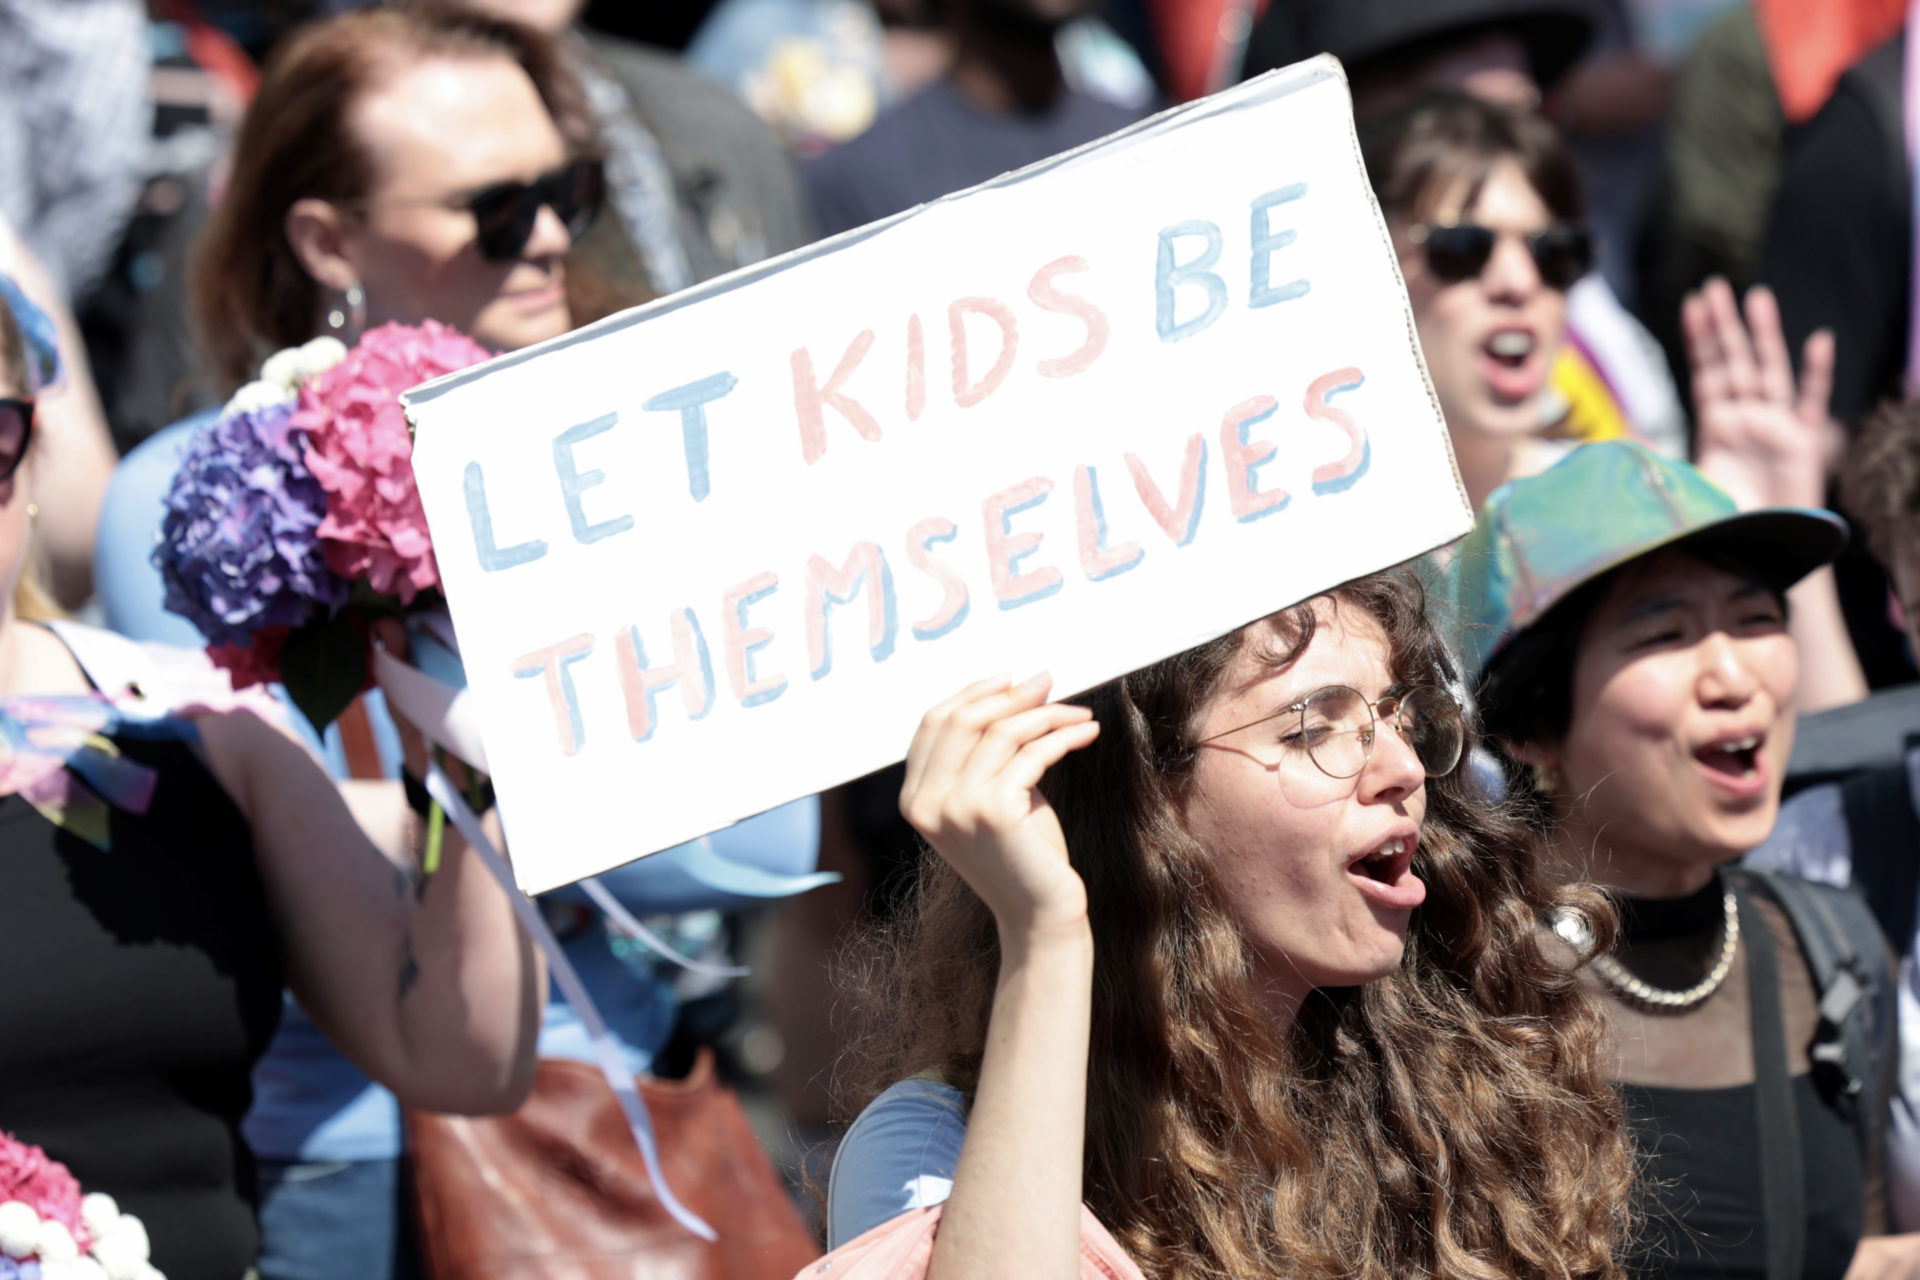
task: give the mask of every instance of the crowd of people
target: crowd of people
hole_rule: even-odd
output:
[[[471,1276],[789,1276],[834,1265],[862,1276],[1920,1277],[1920,403],[1908,394],[1920,357],[1907,4],[1869,0],[741,0],[629,6],[572,0],[0,0],[0,615],[0,1280],[448,1280]],[[192,448],[269,373],[388,325],[444,324],[493,353],[514,351],[1100,138],[1168,106],[1325,51],[1343,60],[1359,139],[1475,526],[1461,543],[1354,580],[1097,688],[1058,700],[1046,674],[979,681],[926,712],[901,764],[527,904],[482,865],[504,836],[482,781],[372,688],[323,726],[271,689],[232,690],[162,577],[169,494]],[[567,1060],[642,1079],[657,1122],[630,1137],[620,1107]],[[713,1092],[716,1048],[785,1178]],[[73,1208],[50,1160],[139,1223]],[[448,826],[439,789],[451,776],[480,815]],[[386,619],[372,642],[401,654],[422,640]]]

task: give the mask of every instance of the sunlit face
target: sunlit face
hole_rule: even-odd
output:
[[[1671,550],[1627,570],[1598,605],[1580,644],[1573,674],[1572,721],[1556,761],[1570,825],[1601,849],[1636,860],[1641,867],[1714,865],[1735,858],[1761,843],[1772,829],[1793,737],[1798,658],[1778,595],[1762,583]]]
[[[489,263],[478,250],[474,216],[461,205],[466,196],[502,181],[531,181],[561,166],[567,158],[563,140],[526,72],[507,57],[432,58],[406,67],[354,105],[354,124],[372,160],[375,176],[364,210],[348,225],[346,254],[354,260],[366,296],[367,322],[439,320],[496,349],[511,350],[559,335],[570,327],[562,257],[571,245],[568,232],[551,208],[541,208],[530,238],[517,259]]]
[[[1217,877],[1274,993],[1296,1002],[1315,988],[1349,987],[1381,978],[1399,967],[1412,909],[1425,899],[1426,886],[1410,869],[1426,808],[1425,771],[1402,736],[1383,727],[1359,776],[1338,781],[1318,771],[1299,744],[1296,715],[1254,724],[1326,685],[1347,685],[1373,700],[1387,695],[1394,684],[1386,635],[1379,623],[1359,607],[1322,598],[1313,603],[1319,626],[1310,645],[1289,666],[1276,670],[1257,655],[1289,647],[1271,620],[1256,625],[1196,728],[1195,740],[1249,726],[1200,748],[1185,818],[1189,829],[1212,856]]]
[[[1493,254],[1478,277],[1451,283],[1430,271],[1423,249],[1410,238],[1411,221],[1396,220],[1394,235],[1423,351],[1450,431],[1513,439],[1536,432],[1542,425],[1541,397],[1565,334],[1566,294],[1544,284],[1525,239],[1548,228],[1555,219],[1516,161],[1509,157],[1496,163],[1470,206],[1465,185],[1444,195],[1416,220],[1434,224],[1475,222],[1497,232]]]

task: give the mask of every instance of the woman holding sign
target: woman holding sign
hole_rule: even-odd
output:
[[[931,1274],[990,1274],[995,1259],[1022,1258],[1033,1276],[1078,1274],[1083,1200],[1095,1219],[1086,1244],[1154,1276],[1614,1275],[1631,1169],[1616,1102],[1603,1075],[1599,1012],[1543,921],[1555,910],[1579,910],[1608,943],[1612,914],[1597,894],[1546,882],[1525,831],[1486,805],[1458,765],[1475,732],[1452,691],[1459,679],[1414,576],[1397,569],[1357,580],[1063,704],[1046,703],[1047,679],[982,681],[928,712],[910,749],[902,808],[940,856],[924,867],[910,931],[877,962],[870,1103],[845,1139],[831,1178],[828,1241],[834,1246],[943,1200]]]

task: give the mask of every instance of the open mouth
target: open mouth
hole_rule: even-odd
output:
[[[1410,867],[1412,852],[1407,841],[1401,840],[1391,840],[1379,850],[1363,856],[1349,866],[1349,872],[1381,884],[1394,884]]]
[[[1419,906],[1426,896],[1426,883],[1412,872],[1411,865],[1417,845],[1417,837],[1394,837],[1347,863],[1346,872],[1364,896],[1384,906],[1399,909],[1409,909]]]
[[[1531,357],[1536,345],[1535,337],[1530,331],[1518,329],[1503,329],[1492,334],[1483,346],[1486,354],[1496,365],[1514,372],[1519,372]]]
[[[1759,776],[1759,754],[1765,740],[1764,734],[1751,734],[1743,737],[1715,742],[1695,752],[1695,758],[1710,772],[1734,781],[1751,782]]]

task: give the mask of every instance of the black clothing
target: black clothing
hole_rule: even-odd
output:
[[[1242,70],[1247,77],[1328,51],[1339,57],[1354,79],[1377,71],[1390,75],[1423,56],[1487,30],[1512,31],[1526,47],[1533,77],[1544,88],[1551,88],[1590,47],[1603,0],[1296,0],[1269,5],[1252,30]]]
[[[1736,1280],[1741,1277],[1765,1280],[1767,1258],[1760,1157],[1753,1083],[1712,1090],[1621,1085],[1629,1122],[1639,1149],[1639,1239],[1627,1252],[1625,1262],[1634,1277],[1665,1280]],[[1864,1227],[1865,1181],[1851,1124],[1837,1113],[1806,1073],[1792,1080],[1802,1147],[1806,1227],[1803,1275],[1809,1280],[1837,1280],[1845,1274]]]
[[[67,1164],[86,1191],[106,1192],[144,1223],[153,1245],[152,1261],[171,1280],[238,1280],[257,1254],[251,1159],[238,1127],[251,1099],[249,1072],[278,1024],[283,980],[279,945],[243,816],[187,744],[119,739],[124,755],[160,772],[147,815],[111,811],[111,850],[104,852],[50,822],[17,794],[0,798],[0,1128]]]
[[[1774,964],[1761,966],[1755,939],[1743,928],[1734,963],[1722,985],[1699,1004],[1677,1013],[1645,1011],[1610,993],[1606,1006],[1616,1057],[1615,1074],[1639,1151],[1637,1235],[1621,1259],[1631,1275],[1646,1280],[1690,1280],[1695,1277],[1765,1280],[1768,1274],[1768,1215],[1755,1056],[1767,1053],[1789,1079],[1800,1149],[1803,1233],[1801,1274],[1813,1280],[1842,1278],[1869,1220],[1869,1176],[1850,1098],[1816,1079],[1808,1053],[1819,1031],[1818,992],[1804,952],[1784,912],[1753,880],[1736,881],[1745,919],[1760,921]],[[1723,874],[1689,897],[1667,900],[1620,898],[1622,936],[1614,956],[1632,973],[1657,987],[1679,991],[1700,980],[1721,953],[1725,918],[1723,898],[1732,878]],[[1781,1028],[1770,1044],[1756,1044],[1751,979],[1765,969],[1775,969]]]
[[[1831,414],[1850,427],[1885,398],[1900,396],[1908,338],[1911,197],[1898,116],[1898,94],[1873,77],[1898,51],[1884,47],[1841,78],[1831,98],[1811,119],[1787,130],[1781,178],[1760,259],[1759,279],[1777,292],[1788,346],[1797,359],[1807,337],[1819,327],[1834,331],[1837,347]],[[1835,566],[1838,588],[1853,641],[1870,684],[1877,688],[1912,680],[1915,671],[1904,650],[1904,637],[1888,623],[1886,576],[1856,536]]]
[[[1901,142],[1877,104],[1880,96],[1861,67],[1841,77],[1830,100],[1810,120],[1787,129],[1781,178],[1761,255],[1759,278],[1777,293],[1789,347],[1797,357],[1807,337],[1819,327],[1836,334],[1837,357],[1831,409],[1838,421],[1851,424],[1887,396],[1898,395],[1906,357],[1909,300],[1910,198]]]

